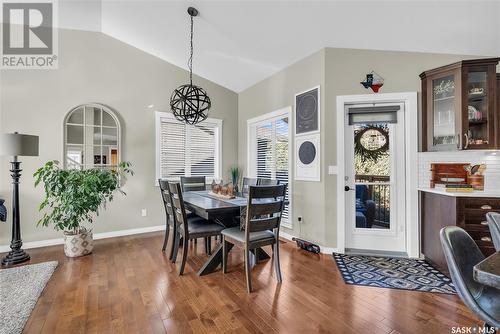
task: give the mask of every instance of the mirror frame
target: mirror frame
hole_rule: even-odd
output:
[[[103,112],[107,112],[111,116],[115,123],[117,127],[117,144],[116,146],[118,151],[117,158],[117,165],[122,161],[121,156],[122,158],[121,131],[121,124],[120,120],[115,111],[111,108],[103,104],[99,103],[85,103],[74,107],[68,112],[66,114],[63,121],[63,168],[67,170],[67,150],[68,146],[67,137],[67,124],[70,117],[75,111],[81,108],[83,109],[83,113],[85,114],[85,107],[94,108],[99,108]],[[82,145],[84,150],[88,146],[85,142],[85,136],[84,141]],[[87,125],[84,120],[83,126],[84,130]],[[83,164],[82,168],[85,169],[85,164]],[[94,163],[92,168],[97,167]],[[105,145],[108,146],[113,146],[111,145]],[[109,166],[110,168],[113,166]],[[102,123],[101,128],[102,130]],[[102,138],[102,132],[101,135]]]

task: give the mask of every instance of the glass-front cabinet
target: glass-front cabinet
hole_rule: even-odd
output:
[[[500,144],[495,128],[495,123],[500,120],[497,114],[496,98],[497,94],[496,73],[496,66],[500,58],[463,61],[424,72],[420,76],[422,80],[422,151],[444,151],[468,149],[497,149]]]

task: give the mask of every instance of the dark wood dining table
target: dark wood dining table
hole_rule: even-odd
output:
[[[239,224],[234,218],[240,215],[240,207],[246,207],[248,201],[247,198],[239,196],[233,199],[228,199],[220,198],[210,194],[209,191],[191,191],[183,193],[183,198],[186,209],[207,220],[214,221],[227,227],[233,227]],[[214,272],[222,263],[222,245],[218,245],[209,258],[197,273],[201,276]],[[255,263],[262,260],[271,258],[263,249],[259,248],[252,251],[253,257],[252,262]],[[231,243],[228,248],[232,249]]]
[[[491,255],[473,267],[473,276],[476,281],[482,284],[500,289],[500,250]]]

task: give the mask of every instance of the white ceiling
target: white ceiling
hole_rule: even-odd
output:
[[[200,16],[195,19],[195,46],[194,73],[237,92],[241,91],[276,72],[324,47],[331,47],[428,52],[496,56],[500,55],[500,1],[402,1],[189,1],[166,1],[112,0],[78,1],[62,0],[60,14],[62,26],[72,26],[78,29],[98,30],[183,68],[187,68],[189,20],[186,10],[189,5],[193,5],[200,10]],[[68,4],[74,5],[77,15],[72,14]]]

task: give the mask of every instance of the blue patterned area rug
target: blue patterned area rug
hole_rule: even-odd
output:
[[[424,260],[401,258],[381,257],[357,255],[348,255],[333,253],[333,256],[346,284],[398,289],[425,292],[430,292],[450,294],[455,294],[455,290],[451,280]]]

